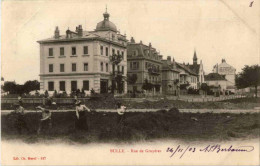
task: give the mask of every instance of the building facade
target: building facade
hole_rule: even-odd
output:
[[[217,73],[209,73],[209,74],[205,76],[205,81],[209,87],[217,88],[224,93],[227,89],[227,84],[228,82],[224,75],[221,75]]]
[[[154,91],[158,93],[161,93],[162,83],[161,68],[162,62],[161,63],[162,57],[158,52],[157,52],[155,48],[152,47],[151,42],[148,46],[142,43],[142,40],[140,43],[136,43],[133,37],[131,40],[128,44],[127,47],[127,74],[131,76],[131,75],[135,74],[137,76],[137,80],[135,84],[133,85],[128,85],[128,89],[131,91],[142,91],[143,84],[147,81],[155,86]]]
[[[188,67],[186,67],[188,66],[184,64],[186,63],[180,64],[182,63],[176,63],[177,67],[177,68],[180,72],[180,87],[182,87],[182,85],[189,85],[185,88],[189,88],[198,89],[198,74],[197,74]]]
[[[162,92],[163,94],[172,95],[178,96],[179,94],[179,79],[180,72],[177,68],[176,63],[174,59],[174,57],[172,61],[171,60],[171,56],[168,56],[166,60],[162,60],[162,71],[161,69],[162,77]]]
[[[220,64],[216,64],[213,68],[213,73],[217,73],[221,75],[225,76],[225,78],[227,81],[227,87],[226,89],[231,91],[234,92],[236,88],[235,85],[235,81],[236,69],[230,65],[226,63],[226,60],[224,59],[222,59],[222,63]]]
[[[121,35],[117,30],[117,27],[109,20],[110,14],[106,12],[103,14],[104,20],[98,23],[94,31],[83,31],[82,26],[80,25],[76,27],[75,31],[67,30],[65,35],[61,35],[58,27],[55,28],[54,37],[38,41],[40,45],[40,90],[57,91],[65,91],[69,93],[78,89],[88,92],[92,89],[99,93],[107,93],[112,83],[111,79],[112,69],[112,64],[110,60],[111,55],[116,54],[122,55],[122,61],[116,66],[115,70],[126,78],[127,70],[127,40],[125,35]],[[126,80],[123,84],[124,92],[127,92],[127,83]]]

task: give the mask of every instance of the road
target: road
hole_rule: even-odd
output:
[[[235,114],[244,113],[259,113],[260,111],[260,107],[258,107],[254,109],[241,110],[243,109],[238,110],[240,109],[179,109],[181,113],[182,112],[201,113],[237,113]],[[127,112],[154,112],[160,110],[158,109],[127,109],[126,113]],[[97,112],[116,112],[116,110],[114,109],[96,109]],[[50,110],[53,112],[65,112],[74,111],[76,110]],[[1,113],[4,114],[10,113],[13,110],[1,110]],[[25,110],[25,112],[36,112],[36,110]]]

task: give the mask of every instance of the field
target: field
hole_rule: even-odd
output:
[[[125,124],[121,126],[117,124],[117,113],[107,112],[94,112],[88,113],[87,118],[89,129],[89,131],[78,131],[74,129],[74,124],[75,112],[54,112],[52,116],[53,126],[49,132],[46,131],[39,135],[36,134],[40,117],[40,113],[27,113],[25,117],[30,130],[27,134],[26,130],[23,135],[18,135],[13,125],[14,123],[14,117],[11,115],[2,115],[2,128],[1,132],[3,140],[9,140],[20,139],[28,143],[35,143],[56,140],[60,140],[71,143],[112,142],[131,142],[158,139],[178,139],[190,141],[197,140],[217,140],[221,141],[226,140],[230,140],[238,138],[247,139],[259,137],[260,119],[260,113],[246,114],[232,114],[224,113],[220,114],[206,113],[179,113],[178,109],[174,108],[169,111],[162,110],[155,112],[127,112],[125,115]]]
[[[260,107],[260,98],[241,98],[221,101],[197,102],[191,102],[176,100],[161,99],[155,101],[138,99],[130,100],[116,99],[111,96],[111,95],[98,99],[89,99],[83,104],[86,104],[89,108],[94,109],[115,109],[116,107],[116,103],[119,101],[125,105],[128,109],[168,109],[174,107],[178,108],[179,109],[253,109],[256,107]],[[76,107],[72,104],[65,104],[59,105],[58,103],[58,109],[61,110],[73,109]],[[12,110],[13,108],[11,104],[3,103],[2,102],[1,109],[4,110]],[[40,105],[38,104],[29,104],[25,103],[24,105],[25,109],[30,110],[34,110],[36,106]]]

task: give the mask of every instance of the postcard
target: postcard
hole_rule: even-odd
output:
[[[1,4],[1,150],[1,166],[14,165],[259,165],[260,93],[259,41],[260,9],[259,0],[165,0],[102,1],[86,0],[62,1],[38,0],[3,0]]]

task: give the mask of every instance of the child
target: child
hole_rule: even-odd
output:
[[[50,130],[52,126],[51,117],[52,114],[51,114],[50,110],[44,108],[40,106],[36,107],[36,109],[38,109],[42,111],[42,118],[40,120],[39,129],[38,127],[37,134],[41,134],[40,133],[43,127],[44,128],[46,125],[48,128],[48,130]]]
[[[84,130],[88,130],[87,119],[86,120],[86,115],[85,111],[88,110],[86,111],[90,112],[90,109],[84,105],[80,103],[82,102],[78,100],[77,100],[75,104],[76,104],[76,118],[75,125],[76,129]]]

